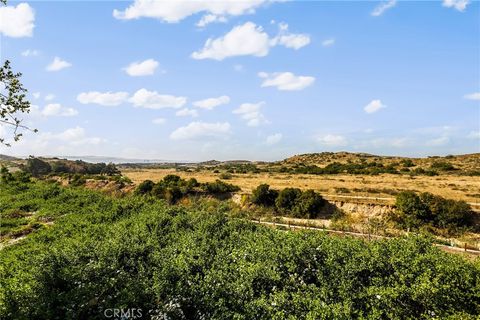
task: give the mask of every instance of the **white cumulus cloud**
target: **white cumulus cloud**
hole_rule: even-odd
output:
[[[470,2],[470,0],[443,0],[442,6],[449,8],[453,8],[461,12],[465,11],[465,10],[467,6]]]
[[[152,59],[148,59],[140,62],[134,62],[122,69],[129,75],[135,77],[142,76],[154,75],[156,69],[158,68],[159,64],[156,60]]]
[[[205,123],[207,122],[192,122],[186,126],[180,127],[178,128],[169,135],[172,140],[185,140],[201,138],[221,138],[225,137],[230,133],[231,127],[228,122]]]
[[[230,102],[230,98],[228,96],[224,95],[216,98],[210,98],[193,102],[193,105],[196,107],[208,110],[211,110],[221,105],[227,104]]]
[[[247,121],[247,126],[255,127],[261,124],[268,123],[264,116],[261,112],[261,108],[266,102],[260,102],[256,103],[246,103],[242,104],[232,112],[241,116],[241,118]]]
[[[327,146],[344,146],[348,145],[347,140],[344,136],[331,134],[327,134],[327,135],[317,137],[317,141],[321,144]]]
[[[178,110],[175,114],[177,115],[175,116],[187,117],[189,116],[194,117],[198,117],[198,111],[193,109],[186,108]]]
[[[267,136],[265,143],[268,145],[273,145],[278,143],[282,140],[283,136],[281,133],[278,133],[274,134]]]
[[[158,19],[164,22],[171,23],[176,23],[192,15],[200,13],[205,14],[197,25],[204,26],[212,22],[225,20],[227,16],[236,16],[254,13],[256,8],[266,3],[273,2],[275,0],[257,0],[225,1],[211,0],[202,1],[180,0],[169,1],[147,0],[135,0],[134,3],[124,10],[120,10],[114,9],[113,16],[118,19],[130,20],[145,17]]]
[[[480,100],[480,92],[476,92],[474,93],[468,94],[464,96],[465,99],[472,100]]]
[[[281,29],[280,34],[272,38],[259,26],[252,22],[246,22],[245,24],[236,26],[230,31],[223,36],[215,39],[209,38],[201,49],[192,53],[191,57],[195,59],[207,59],[222,60],[228,57],[239,56],[245,56],[249,55],[258,57],[262,57],[268,55],[270,48],[279,45],[289,48],[298,49],[306,45],[310,42],[310,36],[302,34],[289,34],[287,29]]]
[[[72,66],[72,64],[58,57],[54,57],[54,59],[46,68],[47,71],[59,71],[61,70]]]
[[[393,8],[396,4],[397,3],[396,0],[390,0],[388,1],[380,3],[378,6],[377,5],[371,13],[372,16],[380,16],[386,11],[391,8]]]
[[[143,88],[135,92],[136,93],[128,100],[136,107],[140,107],[152,109],[173,108],[180,108],[185,105],[187,101],[187,97],[179,97],[171,95],[161,94],[155,91],[149,91]]]
[[[42,116],[56,116],[69,117],[78,115],[78,111],[74,108],[64,107],[59,104],[55,103],[56,104],[47,104],[41,112]]]
[[[368,104],[364,107],[364,111],[369,114],[374,113],[384,108],[386,108],[386,105],[382,104],[381,100],[377,99],[376,99],[374,100],[373,100]]]
[[[212,14],[206,14],[197,22],[196,26],[200,28],[202,28],[211,23],[218,22],[227,22],[227,20],[224,16],[220,16]]]
[[[128,96],[128,92],[102,92],[93,91],[89,92],[80,93],[77,97],[77,101],[83,104],[98,104],[104,106],[117,106],[121,104],[127,100]]]
[[[310,76],[297,76],[290,72],[281,72],[271,73],[262,72],[258,73],[259,77],[265,79],[261,85],[263,87],[275,87],[279,90],[286,91],[291,91],[302,90],[314,83],[315,78]]]
[[[34,11],[30,5],[26,3],[21,3],[16,6],[4,6],[2,3],[0,6],[0,34],[10,37],[31,37],[33,34],[35,15]]]

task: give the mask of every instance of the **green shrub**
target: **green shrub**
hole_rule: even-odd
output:
[[[445,161],[444,161],[436,161],[431,164],[430,168],[442,171],[452,171],[457,169],[450,163]]]
[[[399,192],[396,198],[396,220],[402,226],[408,228],[416,228],[428,224],[435,227],[448,229],[451,231],[461,228],[472,226],[473,222],[473,218],[475,214],[467,203],[463,201],[459,201],[448,199],[429,193],[422,193],[418,196],[415,192],[409,191]]]
[[[76,187],[80,186],[84,186],[86,183],[86,179],[83,175],[79,174],[74,174],[69,180],[69,185],[72,186]]]
[[[309,190],[302,192],[296,203],[292,210],[295,217],[313,219],[317,217],[326,202],[320,195],[312,190]]]
[[[27,172],[31,174],[32,176],[37,177],[41,175],[45,175],[51,172],[52,169],[49,163],[38,158],[33,157],[29,157],[23,169]]]
[[[225,173],[221,173],[219,177],[220,179],[227,180],[232,179],[232,177],[233,177],[231,173],[227,172]]]
[[[267,206],[273,206],[278,195],[278,191],[272,189],[271,190],[269,185],[267,184],[262,184],[252,191],[251,202],[258,205]]]
[[[105,319],[104,310],[114,308],[141,308],[146,319],[385,319],[476,319],[480,313],[480,263],[438,250],[428,238],[414,236],[369,242],[348,237],[334,237],[314,231],[284,232],[229,217],[231,208],[225,203],[206,200],[189,207],[180,206],[172,207],[164,203],[141,197],[112,198],[95,191],[78,188],[60,188],[61,192],[46,199],[39,197],[50,184],[34,182],[21,192],[9,185],[0,187],[0,204],[3,212],[12,212],[22,206],[35,207],[45,216],[62,215],[52,227],[42,227],[34,221],[29,226],[25,220],[18,224],[18,232],[33,232],[16,244],[0,249],[0,319]]]
[[[202,187],[207,193],[211,194],[215,194],[228,193],[240,191],[240,188],[237,186],[232,184],[226,183],[218,179],[214,182],[203,183]]]
[[[278,196],[275,201],[275,204],[278,210],[282,212],[288,211],[292,210],[297,203],[298,199],[301,197],[302,193],[301,189],[295,188],[285,188],[278,193]]]
[[[155,184],[153,181],[149,180],[145,180],[138,185],[135,191],[136,194],[144,195],[145,194],[149,194],[152,190]]]

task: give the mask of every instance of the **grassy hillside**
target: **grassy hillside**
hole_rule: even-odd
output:
[[[279,162],[280,165],[314,165],[324,167],[335,162],[343,164],[354,163],[376,162],[385,166],[393,165],[398,168],[412,168],[435,169],[439,171],[461,172],[476,171],[480,171],[480,153],[460,155],[451,155],[442,157],[438,156],[432,156],[424,158],[415,158],[392,156],[380,156],[363,153],[334,152],[324,152],[320,153],[316,153],[296,155]],[[453,165],[453,170],[442,170],[441,164],[446,164],[444,163]]]

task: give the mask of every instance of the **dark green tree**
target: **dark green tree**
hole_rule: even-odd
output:
[[[271,189],[270,188],[268,184],[262,184],[257,187],[257,188],[253,190],[251,199],[252,203],[259,205],[268,206],[273,206],[278,195],[278,191]]]
[[[24,171],[29,172],[32,176],[36,177],[50,173],[52,170],[51,165],[47,162],[35,157],[30,157],[27,161],[26,166],[25,164]]]

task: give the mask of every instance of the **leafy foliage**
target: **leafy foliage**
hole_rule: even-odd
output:
[[[429,193],[422,193],[418,196],[415,192],[409,191],[405,191],[398,194],[396,198],[396,220],[402,226],[408,228],[418,228],[423,225],[427,224],[440,228],[445,228],[451,231],[455,231],[459,228],[472,226],[475,214],[467,203],[463,201],[459,201],[448,199]]]
[[[0,68],[0,82],[1,86],[0,97],[0,126],[7,126],[13,128],[13,140],[18,141],[23,134],[18,132],[18,129],[27,129],[36,132],[36,129],[31,129],[21,124],[22,120],[18,116],[19,113],[29,113],[31,105],[26,99],[26,90],[20,81],[21,73],[14,73],[11,68],[10,61],[6,60]],[[0,143],[9,146],[10,144],[5,137],[0,137]],[[5,4],[7,2],[1,1]]]
[[[252,203],[259,205],[266,206],[273,206],[275,203],[276,199],[278,196],[278,191],[271,189],[270,188],[268,184],[262,184],[257,187],[257,188],[253,190],[251,198]]]
[[[135,191],[136,194],[146,195],[150,195],[160,199],[165,199],[171,204],[175,203],[183,197],[193,194],[198,194],[202,189],[204,193],[212,195],[222,194],[236,192],[241,189],[237,186],[226,183],[220,180],[213,182],[205,183],[201,184],[194,178],[187,180],[181,178],[180,176],[170,174],[165,176],[162,180],[156,183],[150,180],[146,180],[139,184]]]
[[[317,232],[283,232],[227,217],[228,209],[220,202],[200,202],[191,207],[169,206],[164,201],[151,201],[143,197],[111,198],[100,193],[79,188],[64,188],[42,182],[28,184],[27,189],[20,192],[10,185],[2,186],[0,193],[2,211],[18,209],[23,206],[35,207],[42,215],[60,217],[53,226],[41,228],[17,244],[0,250],[0,318],[5,319],[103,319],[106,308],[141,308],[147,318],[198,319],[427,319],[433,318],[474,319],[480,312],[480,262],[465,261],[462,257],[441,252],[426,239],[415,237],[367,242],[358,239],[333,237]]]
[[[312,190],[303,191],[297,188],[285,188],[279,192],[270,188],[268,184],[262,184],[252,191],[251,203],[268,207],[273,207],[283,214],[289,214],[299,218],[313,218],[317,217],[326,202],[319,194]]]

